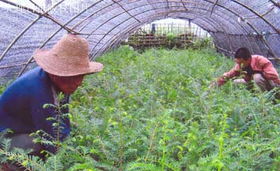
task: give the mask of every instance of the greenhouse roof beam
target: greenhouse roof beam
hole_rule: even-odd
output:
[[[0,58],[0,62],[12,47],[29,29],[30,28],[43,16],[41,15],[40,15],[32,22],[24,29],[22,31],[19,35],[17,35],[15,39],[9,44],[5,50],[1,55]],[[50,12],[51,11],[57,6],[63,2],[65,0],[61,0],[52,7],[45,12],[46,13]]]
[[[92,53],[92,52],[97,46],[106,36],[105,34],[101,39],[99,39],[98,43],[91,49],[90,53]],[[127,20],[126,20],[112,28],[108,33],[112,32],[113,30],[123,23],[129,20],[128,18]],[[93,57],[97,56],[95,55],[98,54],[98,52],[96,52],[93,56]],[[166,12],[162,13],[159,15],[165,15]],[[177,12],[185,12],[185,10],[183,11],[174,11]],[[148,10],[144,12],[148,12],[151,10]],[[157,8],[160,9],[164,9],[162,8]],[[207,9],[202,9],[202,8],[200,9],[205,10]],[[218,18],[222,18],[220,17],[222,16],[218,17]],[[142,13],[140,14],[143,14],[143,10]],[[179,6],[174,6],[177,7]],[[174,12],[173,10],[172,12]],[[138,15],[140,15],[139,13]]]
[[[140,23],[142,22],[135,17],[136,16],[131,15],[129,11],[124,8],[118,1],[114,0],[112,0],[113,2],[117,4],[130,16]]]
[[[275,33],[279,33],[280,35],[280,30],[278,29],[271,23],[260,14],[251,8],[244,4],[240,2],[235,0],[231,0],[231,1],[236,3],[252,12],[254,14],[261,19],[266,23],[272,28],[277,32]]]
[[[61,27],[66,30],[70,33],[77,34],[84,34],[82,33],[78,33],[65,26],[61,23],[55,19],[50,15],[47,13],[42,13],[30,8],[20,5],[17,4],[6,0],[0,0],[1,1],[16,7],[26,10],[30,12],[38,15],[41,16],[45,17],[49,19],[60,26]],[[64,1],[66,0],[62,0]]]

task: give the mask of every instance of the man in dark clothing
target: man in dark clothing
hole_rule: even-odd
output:
[[[30,148],[33,149],[33,153],[39,155],[41,150],[45,150],[54,153],[56,152],[56,147],[48,145],[48,146],[33,143],[32,138],[29,134],[40,130],[50,135],[50,139],[58,139],[62,141],[70,132],[70,125],[69,118],[63,116],[60,123],[61,131],[58,135],[52,124],[57,121],[49,118],[57,119],[61,115],[68,113],[68,107],[64,107],[60,112],[53,106],[61,106],[69,102],[69,95],[71,94],[80,86],[85,75],[101,71],[103,67],[102,63],[90,62],[88,54],[89,50],[88,42],[83,38],[76,35],[67,34],[55,44],[53,48],[49,50],[36,50],[33,56],[36,62],[39,66],[28,72],[11,84],[0,97],[0,132],[8,128],[13,131],[8,136],[11,140],[11,146],[26,149]],[[64,99],[59,99],[58,96],[59,92],[64,94]],[[52,106],[42,107],[47,104],[52,104]]]

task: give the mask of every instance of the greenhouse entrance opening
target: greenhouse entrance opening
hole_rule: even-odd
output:
[[[214,47],[213,40],[210,34],[202,28],[195,24],[190,21],[192,20],[186,20],[170,18],[165,18],[167,19],[158,20],[142,26],[130,35],[128,39],[127,39],[122,43],[131,46],[136,49],[141,50],[148,48],[162,47],[169,48],[191,48],[195,49],[209,47]]]

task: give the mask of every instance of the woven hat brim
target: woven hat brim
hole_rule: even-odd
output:
[[[44,50],[38,49],[34,52],[33,57],[38,65],[45,71],[51,74],[59,76],[70,76],[83,75],[90,74],[102,71],[104,65],[98,62],[89,62],[89,63],[88,67],[82,67],[78,65],[75,68],[66,66],[61,66],[59,62],[54,60],[54,56],[58,56],[55,54],[53,54],[51,50]]]

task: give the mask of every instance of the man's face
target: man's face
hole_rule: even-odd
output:
[[[49,74],[52,81],[57,87],[60,90],[66,94],[72,94],[82,83],[84,76],[85,75],[69,76],[65,77],[59,76],[57,76]]]
[[[235,63],[239,64],[241,67],[241,68],[249,66],[250,62],[249,58],[248,60],[246,60],[242,58],[236,58],[234,59]]]

